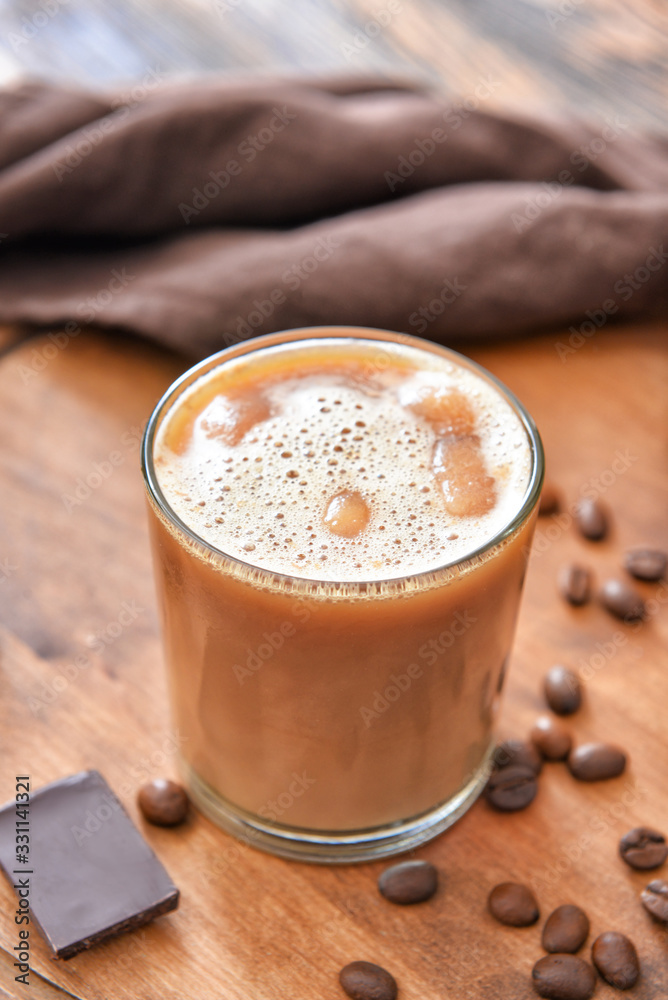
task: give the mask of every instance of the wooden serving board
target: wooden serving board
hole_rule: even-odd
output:
[[[639,904],[639,891],[654,876],[668,877],[668,866],[653,875],[632,872],[617,856],[618,837],[635,825],[651,825],[668,832],[668,668],[668,585],[638,585],[650,602],[650,619],[638,627],[620,624],[595,603],[573,610],[557,596],[554,579],[561,564],[575,558],[593,567],[598,581],[619,569],[625,548],[645,542],[667,547],[665,458],[667,417],[665,325],[602,330],[562,361],[556,348],[568,333],[470,351],[518,394],[539,423],[546,445],[549,473],[570,503],[586,491],[598,491],[612,512],[614,531],[603,544],[580,540],[567,517],[541,519],[530,569],[502,715],[501,736],[524,736],[544,704],[540,686],[546,668],[559,661],[581,670],[587,679],[584,707],[569,723],[577,740],[610,739],[627,748],[631,763],[623,777],[594,785],[578,784],[559,763],[545,766],[536,800],[524,813],[498,814],[479,801],[456,826],[417,852],[439,866],[442,887],[431,902],[411,908],[394,907],[377,894],[376,879],[384,863],[329,868],[282,861],[238,843],[198,815],[174,831],[150,827],[140,819],[134,796],[147,777],[176,776],[174,750],[179,741],[169,722],[138,459],[138,435],[160,393],[185,366],[184,360],[139,343],[86,332],[62,350],[40,337],[9,348],[0,360],[1,495],[0,554],[0,802],[14,797],[14,775],[30,774],[33,787],[85,768],[97,768],[105,775],[183,892],[179,911],[65,963],[54,963],[34,928],[30,940],[33,970],[29,989],[14,983],[15,897],[5,879],[0,879],[0,996],[72,996],[89,1000],[311,1000],[344,997],[337,980],[339,968],[356,958],[377,962],[396,975],[402,1000],[529,1000],[531,967],[542,954],[539,925],[520,930],[500,926],[486,913],[487,892],[499,881],[516,880],[534,884],[544,917],[561,902],[578,902],[590,914],[593,938],[606,929],[620,929],[636,942],[644,972],[629,998],[663,1000],[668,996],[668,932],[652,922]],[[620,994],[600,982],[595,997],[610,1000]],[[86,494],[85,480],[97,469],[100,482]]]

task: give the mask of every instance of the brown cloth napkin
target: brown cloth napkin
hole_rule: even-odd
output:
[[[564,344],[581,342],[611,319],[668,315],[668,141],[634,134],[626,120],[613,116],[592,126],[571,117],[530,117],[484,110],[497,85],[485,80],[464,101],[450,103],[405,85],[373,80],[212,79],[166,85],[145,83],[128,94],[107,97],[36,83],[0,93],[0,321],[64,326],[70,336],[89,323],[134,331],[199,357],[254,335],[305,325],[350,324],[389,328],[448,342],[572,325]]]

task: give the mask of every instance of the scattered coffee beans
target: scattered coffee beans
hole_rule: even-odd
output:
[[[552,483],[546,480],[543,485],[539,503],[539,508],[538,512],[540,516],[548,516],[559,512],[561,508],[561,494],[557,487]]]
[[[599,597],[601,603],[610,613],[623,620],[628,622],[641,620],[645,615],[645,605],[641,596],[635,588],[621,580],[612,578],[604,582]]]
[[[588,743],[575,748],[570,753],[567,761],[569,769],[575,778],[582,781],[596,781],[609,779],[617,776],[624,771],[626,764],[626,756],[622,750],[613,745],[601,743]]]
[[[537,784],[535,772],[532,768],[526,765],[510,765],[504,768],[492,772],[485,789],[485,796],[488,802],[496,809],[502,811],[516,811],[524,808],[532,802],[537,792]]]
[[[542,934],[542,944],[545,950],[552,953],[575,953],[584,943],[589,933],[589,919],[581,908],[572,904],[564,904],[555,909],[545,923]]]
[[[572,737],[566,728],[556,720],[549,716],[540,716],[536,721],[530,733],[531,739],[539,751],[546,759],[554,761],[566,759],[572,747]]]
[[[665,837],[660,832],[644,827],[639,827],[632,830],[620,839],[619,852],[622,858],[630,867],[640,870],[647,870],[656,868],[662,865],[668,856],[668,848]]]
[[[605,981],[620,990],[628,989],[635,985],[640,972],[638,956],[634,945],[625,935],[615,932],[605,932],[596,939],[592,946],[592,961]]]
[[[582,535],[589,540],[602,540],[608,532],[608,525],[606,513],[598,500],[584,499],[577,504],[575,515],[576,523]]]
[[[431,898],[436,891],[438,883],[438,872],[434,865],[428,861],[418,860],[410,860],[393,865],[382,873],[378,880],[378,887],[382,895],[391,902],[401,905],[408,905],[422,902]]]
[[[539,918],[539,908],[535,897],[529,888],[519,883],[505,882],[494,887],[488,896],[488,907],[492,915],[503,924],[516,927],[523,927],[533,925]]]
[[[186,792],[180,785],[173,781],[166,779],[156,779],[142,786],[138,794],[138,804],[145,818],[153,824],[161,826],[174,826],[182,823],[188,812],[189,802]]]
[[[541,755],[532,744],[519,740],[505,740],[498,744],[493,755],[493,763],[496,769],[501,769],[513,765],[527,766],[531,768],[537,776],[543,768],[543,760]]]
[[[668,925],[668,881],[658,879],[649,883],[645,889],[641,892],[641,900],[642,904],[646,910],[656,921]]]
[[[354,1000],[395,1000],[397,993],[397,985],[392,975],[383,968],[370,962],[362,961],[355,961],[345,966],[339,973],[339,981],[346,994]]]
[[[553,954],[544,957],[535,964],[532,974],[534,988],[540,996],[549,1000],[588,1000],[593,995],[596,984],[596,975],[593,967],[579,957],[568,954]]]
[[[514,811],[527,807],[534,799],[543,760],[566,760],[573,776],[585,782],[613,778],[625,771],[626,754],[614,745],[593,742],[573,748],[571,735],[561,723],[547,715],[538,717],[530,733],[530,742],[509,739],[498,744],[492,757],[493,769],[485,790],[486,800],[499,811]],[[536,963],[531,974],[535,991],[546,1000],[590,1000],[596,988],[595,968],[574,954],[584,945],[591,927],[586,913],[574,904],[563,904],[552,912],[543,926],[542,945],[549,954]],[[438,888],[438,873],[433,863],[414,859],[391,866],[378,879],[379,892],[389,901],[403,906],[430,900]],[[641,970],[633,942],[621,933],[610,931],[598,935],[591,948],[592,962],[606,983],[622,991],[636,984]],[[515,928],[535,925],[540,916],[537,898],[527,886],[512,881],[496,885],[488,895],[488,910],[498,922]],[[380,966],[358,960],[345,966],[338,975],[342,988],[352,1000],[395,1000],[398,986],[392,975]],[[152,822],[170,826],[183,820],[189,803],[184,791],[175,783],[157,780],[141,789],[139,799],[143,813]],[[622,859],[634,869],[645,870],[660,867],[668,857],[668,845],[662,833],[639,826],[620,839],[619,850]],[[545,676],[545,695],[549,706],[556,714],[569,715],[580,709],[583,691],[578,675],[563,665],[554,665]],[[598,599],[607,610],[624,621],[638,621],[646,615],[643,597],[624,580],[610,579],[603,584]],[[660,550],[639,548],[627,551],[623,567],[638,580],[657,581],[667,576],[668,555]],[[576,607],[587,603],[591,598],[592,574],[589,568],[574,563],[564,567],[558,576],[558,589],[564,599]],[[577,505],[575,522],[586,539],[601,540],[609,533],[606,510],[597,501],[584,499]],[[668,881],[654,880],[641,893],[642,905],[654,919],[668,926]],[[561,495],[552,483],[544,484],[538,514],[551,515],[561,510]]]
[[[640,580],[653,582],[661,580],[665,576],[668,563],[668,554],[659,550],[639,548],[628,551],[625,556],[624,567],[630,574]]]
[[[562,568],[558,578],[558,588],[564,599],[574,606],[581,606],[589,601],[591,594],[591,573],[589,569],[579,565],[573,564]]]
[[[582,690],[580,680],[574,672],[562,665],[555,665],[547,673],[544,685],[546,699],[550,708],[558,714],[563,715],[572,714],[580,707],[582,698]]]

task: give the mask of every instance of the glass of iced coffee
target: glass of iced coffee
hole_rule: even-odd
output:
[[[321,862],[352,862],[404,852],[447,828],[472,804],[486,782],[497,713],[512,641],[543,474],[543,453],[536,426],[518,401],[491,375],[461,355],[410,336],[359,328],[312,328],[270,335],[227,349],[192,368],[166,392],[149,421],[142,449],[151,534],[175,725],[185,738],[182,765],[194,803],[220,826],[257,847],[288,857]]]

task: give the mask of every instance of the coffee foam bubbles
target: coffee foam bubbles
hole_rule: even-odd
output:
[[[530,447],[524,428],[508,402],[483,378],[446,360],[411,347],[378,346],[378,342],[320,341],[315,348],[292,344],[289,364],[276,373],[269,348],[231,363],[224,380],[215,372],[202,378],[181,399],[199,413],[177,445],[169,413],[156,440],[156,472],[167,501],[189,528],[211,545],[236,558],[273,572],[319,580],[362,581],[390,579],[424,572],[466,557],[495,536],[515,515],[522,505],[531,473]],[[461,396],[474,420],[473,440],[489,477],[494,477],[492,506],[474,518],[449,514],[434,464],[440,434],[461,434],[461,421],[449,427],[432,419],[423,402]],[[221,394],[211,393],[218,380]]]

